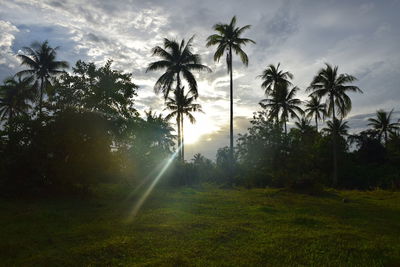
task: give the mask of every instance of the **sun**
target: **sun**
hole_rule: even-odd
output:
[[[199,141],[199,140],[202,135],[210,133],[218,129],[211,120],[202,114],[196,117],[196,123],[192,124],[187,120],[184,121],[184,140],[185,144],[193,144]]]

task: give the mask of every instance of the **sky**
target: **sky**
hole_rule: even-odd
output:
[[[216,22],[228,23],[234,14],[238,17],[238,26],[253,25],[243,36],[253,39],[257,44],[243,47],[249,58],[249,66],[245,67],[238,58],[234,58],[234,134],[246,133],[252,113],[260,109],[258,102],[264,98],[261,81],[257,76],[270,64],[281,63],[282,68],[295,74],[293,83],[302,89],[297,96],[304,101],[308,95],[305,91],[313,77],[326,62],[338,66],[340,72],[354,75],[359,79],[355,84],[363,90],[364,94],[351,94],[353,105],[352,111],[347,117],[351,131],[356,132],[365,128],[369,117],[378,109],[395,110],[394,117],[400,118],[400,21],[398,13],[400,9],[400,0],[363,1],[359,0],[314,0],[282,1],[252,0],[244,1],[204,0],[200,1],[180,0],[163,1],[159,0],[140,1],[104,0],[91,1],[71,0],[58,1],[54,0],[0,0],[0,80],[21,70],[16,56],[24,46],[28,46],[34,41],[48,40],[51,46],[60,46],[58,54],[60,60],[66,60],[73,66],[78,59],[103,64],[109,59],[113,60],[113,67],[133,74],[133,81],[140,86],[135,104],[142,115],[148,109],[165,113],[163,97],[154,93],[153,86],[162,72],[145,73],[147,65],[157,59],[151,56],[151,49],[157,45],[162,45],[163,38],[182,40],[194,35],[193,50],[200,54],[203,62],[212,69],[213,73],[196,73],[199,89],[199,102],[203,107],[204,112],[196,115],[197,123],[192,125],[187,120],[185,124],[186,158],[190,159],[194,153],[200,153],[214,160],[217,149],[229,145],[229,80],[224,59],[219,62],[212,61],[215,48],[205,46],[207,36],[213,33],[212,27]]]

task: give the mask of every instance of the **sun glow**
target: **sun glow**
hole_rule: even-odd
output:
[[[184,140],[185,144],[193,144],[197,142],[200,138],[201,136],[212,132],[218,130],[218,127],[207,117],[203,114],[198,114],[196,117],[196,123],[192,124],[186,119],[184,122]]]

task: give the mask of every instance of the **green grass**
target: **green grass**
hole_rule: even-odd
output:
[[[21,201],[0,200],[0,265],[9,266],[228,266],[400,266],[400,192],[377,191],[369,192],[347,191],[334,192],[318,197],[292,193],[275,189],[234,189],[226,190],[208,186],[198,188],[156,189],[134,219],[128,220],[136,199],[127,197],[129,188],[122,189],[117,186],[103,187],[100,197],[93,197],[86,199],[52,199],[37,201]],[[342,203],[343,198],[349,199],[349,203]]]

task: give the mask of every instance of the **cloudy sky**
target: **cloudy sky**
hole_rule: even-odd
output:
[[[303,89],[298,96],[305,101],[307,95],[304,90],[325,61],[339,66],[339,71],[355,75],[359,79],[357,84],[365,93],[352,95],[353,109],[347,119],[354,132],[366,126],[366,119],[379,108],[400,110],[400,37],[399,0],[364,1],[354,0],[335,1],[331,0],[283,1],[226,1],[204,0],[200,1],[178,0],[131,1],[31,0],[0,0],[0,79],[19,71],[19,63],[15,56],[21,48],[35,41],[49,40],[51,46],[60,46],[59,58],[74,63],[80,59],[102,64],[108,59],[113,59],[115,68],[133,73],[134,81],[140,88],[136,106],[141,111],[151,109],[162,112],[163,106],[162,97],[155,95],[152,88],[160,73],[145,73],[146,64],[156,59],[151,57],[151,48],[161,44],[164,37],[180,40],[195,35],[194,50],[202,56],[203,63],[213,68],[212,74],[202,73],[198,75],[200,101],[206,114],[197,115],[198,121],[195,125],[185,125],[185,138],[189,143],[186,149],[188,159],[197,151],[211,158],[215,158],[216,148],[228,145],[228,129],[229,109],[228,78],[224,61],[215,64],[212,59],[214,48],[205,48],[205,40],[212,32],[211,26],[218,22],[228,23],[233,15],[238,15],[238,25],[252,24],[252,28],[245,33],[246,37],[253,39],[258,44],[245,47],[250,60],[249,68],[245,68],[239,61],[234,61],[235,133],[244,133],[249,125],[248,121],[254,111],[259,110],[258,103],[263,97],[263,92],[260,88],[261,81],[256,78],[268,64],[281,62],[282,67],[295,75],[294,84]]]

